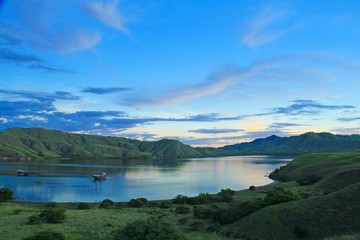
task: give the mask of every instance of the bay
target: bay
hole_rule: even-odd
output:
[[[16,199],[20,201],[44,201],[67,202],[97,202],[107,198],[117,201],[128,201],[133,198],[145,197],[150,200],[174,198],[178,194],[194,196],[202,192],[215,193],[224,188],[230,188],[236,190],[246,189],[251,185],[263,185],[273,182],[267,177],[268,173],[292,160],[292,157],[278,156],[234,156],[230,157],[221,157],[178,160],[126,160],[116,159],[112,160],[104,159],[81,160],[59,159],[28,161],[16,161],[4,160],[0,161],[0,188],[8,188],[14,191]],[[104,181],[93,181],[92,175],[100,172],[107,172],[108,178]],[[16,171],[20,169],[26,171],[30,176],[17,176]]]

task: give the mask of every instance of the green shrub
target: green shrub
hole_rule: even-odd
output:
[[[13,191],[7,188],[1,188],[0,191],[0,202],[4,202],[11,201],[15,199],[14,196],[14,195]]]
[[[13,213],[16,215],[20,214],[23,210],[24,209],[15,209],[14,208]]]
[[[136,199],[132,199],[128,202],[127,206],[128,204],[128,207],[137,208],[146,206],[148,201],[147,200],[146,198],[138,198]]]
[[[220,195],[229,194],[233,196],[236,192],[236,191],[229,188],[225,189],[221,189],[221,191],[217,194]]]
[[[252,191],[256,189],[256,187],[254,185],[250,185],[252,186],[249,186],[249,190],[251,190]]]
[[[215,211],[214,212],[212,218],[213,221],[222,224],[229,224],[239,220],[240,219],[262,208],[262,202],[261,198],[256,200],[248,201],[244,202],[237,206],[234,206],[223,209],[219,209]]]
[[[37,214],[33,215],[31,215],[28,220],[28,224],[37,224],[41,223],[41,217]]]
[[[193,208],[193,213],[196,218],[211,218],[214,212],[214,209],[208,206],[197,206]]]
[[[228,203],[232,201],[233,201],[233,195],[232,195],[229,193],[225,193],[221,195],[221,200],[222,202],[226,202]]]
[[[293,230],[293,231],[297,238],[306,238],[308,235],[308,233],[303,227],[296,225]]]
[[[42,231],[44,232],[40,232],[32,236],[23,239],[26,240],[65,240],[65,237],[63,233],[58,232],[46,231]]]
[[[270,191],[266,193],[266,196],[263,200],[264,207],[265,206],[272,205],[285,202],[297,200],[299,200],[303,198],[298,194],[289,190],[285,190],[281,188],[275,188]]]
[[[182,206],[178,206],[175,210],[176,213],[179,214],[186,214],[190,213],[190,209],[189,207],[185,205],[180,205]]]
[[[172,201],[172,203],[177,204],[184,204],[188,202],[189,199],[190,198],[184,195],[179,194],[179,195],[176,196]]]
[[[64,209],[45,209],[47,210],[43,210],[39,215],[39,216],[42,220],[43,221],[49,223],[57,224],[58,223],[62,223],[66,218],[67,217]]]
[[[77,204],[77,209],[79,210],[83,210],[90,209],[90,205],[88,203],[84,202],[81,202]]]
[[[167,209],[172,207],[172,203],[168,201],[163,201],[165,202],[161,202],[159,206],[160,208]]]
[[[46,205],[46,207],[53,208],[57,207],[57,203],[55,202],[48,202]]]
[[[201,226],[203,225],[201,221],[193,221],[193,222],[189,224],[191,225],[189,225],[191,230],[194,231],[198,231]]]
[[[114,205],[114,202],[112,200],[108,199],[105,199],[100,203],[99,208],[108,208]]]
[[[173,224],[167,221],[162,218],[156,217],[151,217],[146,220],[136,220],[128,224],[122,229],[117,230],[114,235],[114,240],[185,240],[187,239],[184,234],[179,231]]]
[[[188,218],[186,217],[182,218],[180,218],[179,221],[179,223],[183,225],[187,223],[188,223]]]

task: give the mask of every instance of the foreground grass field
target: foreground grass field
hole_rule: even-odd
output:
[[[270,240],[285,239],[324,239],[333,240],[360,239],[360,174],[360,153],[318,154],[299,157],[281,169],[273,172],[270,176],[277,181],[270,185],[259,187],[250,186],[248,190],[236,191],[225,189],[217,194],[200,194],[196,197],[178,196],[172,200],[147,202],[147,199],[135,199],[127,203],[114,203],[107,201],[100,203],[45,203],[23,202],[0,202],[0,239],[5,240],[25,239],[39,232],[57,232],[62,234],[66,240],[119,239],[119,233],[123,234],[126,226],[132,231],[138,231],[137,234],[147,234],[142,223],[130,229],[129,224],[135,220],[143,220],[150,219],[155,222],[159,219],[167,223],[171,223],[174,230],[178,229],[182,236],[158,238],[130,237],[124,239],[193,239],[197,240],[244,239]],[[65,209],[66,218],[58,223],[50,223],[43,220],[29,223],[29,219],[49,209],[56,210]]]

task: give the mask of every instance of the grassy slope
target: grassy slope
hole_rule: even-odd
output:
[[[224,232],[228,232],[231,236],[239,237],[243,236],[249,239],[266,239],[270,240],[283,239],[298,239],[294,232],[295,228],[299,227],[308,233],[306,239],[322,239],[328,237],[345,235],[355,232],[359,233],[360,225],[360,205],[359,201],[360,195],[360,183],[348,187],[335,193],[324,196],[313,197],[299,201],[295,201],[271,206],[258,211],[225,228]]]
[[[347,238],[357,237],[353,234],[360,234],[360,176],[359,172],[360,166],[360,152],[355,153],[319,154],[301,156],[291,162],[276,175],[276,178],[287,179],[285,183],[277,183],[282,187],[296,191],[306,193],[311,195],[310,197],[299,201],[295,201],[271,206],[264,208],[248,216],[243,218],[237,222],[224,228],[223,232],[228,235],[250,239],[298,239],[295,234],[295,228],[300,228],[307,233],[306,239],[324,239],[330,237],[345,235],[351,235]],[[305,176],[314,174],[322,177],[315,183],[305,186],[299,186],[295,181]],[[324,191],[331,191],[332,193],[323,196]]]
[[[298,136],[284,137],[271,136],[263,139],[257,139],[251,142],[225,146],[221,149],[235,151],[242,154],[304,154],[313,153],[336,152],[340,152],[353,151],[360,148],[360,135],[334,135],[330,133],[317,133],[309,132]]]
[[[209,149],[203,150],[186,145],[176,140],[165,139],[155,142],[143,142],[135,140],[117,137],[109,137],[90,135],[65,133],[60,131],[52,130],[48,130],[41,128],[12,128],[0,133],[0,157],[24,157],[37,158],[41,157],[52,158],[60,157],[79,158],[132,158],[169,157],[173,158],[194,157],[199,157],[219,155],[224,152],[214,149]]]

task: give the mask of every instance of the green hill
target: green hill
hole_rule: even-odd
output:
[[[61,157],[70,158],[143,158],[164,157],[173,158],[196,157],[211,156],[219,154],[221,151],[216,149],[203,151],[184,144],[176,140],[165,139],[155,142],[146,142],[119,137],[110,137],[80,134],[75,134],[54,130],[49,130],[41,128],[11,128],[0,133],[0,157],[19,158],[27,157],[28,158],[57,158]]]
[[[318,154],[306,155],[296,158],[285,166],[278,169],[271,173],[270,177],[275,180],[280,181],[273,187],[268,185],[268,189],[284,188],[302,195],[303,199],[267,206],[248,215],[229,225],[225,226],[222,230],[223,234],[233,237],[242,237],[245,239],[266,239],[270,240],[285,239],[328,239],[329,237],[344,236],[348,235],[353,236],[360,233],[360,152],[354,152],[352,153]],[[359,239],[356,237],[348,239]]]
[[[273,135],[269,137],[261,139],[257,139],[251,142],[225,146],[219,149],[230,151],[239,154],[297,154],[297,155],[310,153],[341,152],[352,151],[360,149],[360,135],[336,135],[329,133],[317,133],[309,132],[298,136],[284,137],[280,137]]]

